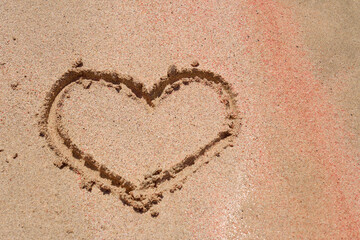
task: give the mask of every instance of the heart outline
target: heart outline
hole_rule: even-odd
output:
[[[94,185],[98,186],[103,193],[112,193],[118,196],[123,203],[132,207],[139,212],[146,212],[155,204],[159,203],[163,197],[163,192],[169,190],[171,191],[180,187],[179,183],[184,182],[189,175],[197,170],[203,165],[209,162],[209,156],[219,154],[218,149],[223,149],[230,145],[233,140],[237,135],[241,125],[239,114],[235,99],[236,95],[233,90],[230,84],[224,80],[221,76],[210,71],[200,70],[196,68],[187,68],[179,70],[173,67],[168,72],[168,76],[160,78],[159,82],[155,83],[151,89],[147,90],[142,83],[130,76],[108,71],[96,71],[91,69],[77,68],[70,69],[65,73],[55,82],[46,96],[42,111],[41,118],[39,122],[40,132],[40,136],[45,137],[49,146],[59,158],[55,160],[54,164],[60,168],[67,166],[82,176],[82,187],[90,191]],[[156,171],[138,186],[127,180],[120,175],[110,170],[104,165],[99,163],[90,155],[79,149],[71,140],[60,126],[61,115],[56,110],[56,105],[61,104],[60,99],[68,86],[73,83],[82,79],[87,79],[93,81],[98,81],[102,80],[112,84],[124,84],[139,98],[143,98],[149,106],[154,107],[154,101],[162,96],[166,88],[181,83],[184,78],[196,79],[200,79],[205,82],[218,84],[224,92],[226,104],[228,112],[227,118],[230,122],[226,131],[219,132],[217,137],[201,148],[178,163],[174,165],[169,169]]]

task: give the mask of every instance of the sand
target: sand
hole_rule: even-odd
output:
[[[298,1],[293,0],[201,1],[108,1],[2,1],[0,5],[0,239],[360,239],[359,100],[360,4],[355,1]]]

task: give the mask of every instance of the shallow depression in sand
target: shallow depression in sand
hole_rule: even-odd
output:
[[[179,162],[205,145],[211,140],[217,137],[218,133],[223,129],[226,115],[225,105],[221,103],[218,93],[211,87],[198,82],[190,82],[188,86],[183,85],[176,91],[165,95],[154,101],[155,106],[151,107],[142,99],[136,97],[125,85],[121,85],[121,89],[115,89],[100,81],[85,87],[81,84],[73,83],[68,89],[62,106],[58,109],[62,116],[62,123],[72,141],[83,151],[91,154],[100,163],[136,184],[145,179],[143,175],[158,168],[167,169]]]

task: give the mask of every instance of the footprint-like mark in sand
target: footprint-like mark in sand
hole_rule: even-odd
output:
[[[160,202],[165,192],[172,192],[180,188],[188,176],[220,154],[221,150],[229,146],[237,134],[241,125],[234,93],[229,83],[220,76],[210,71],[204,71],[196,68],[177,70],[171,67],[167,77],[163,77],[149,91],[141,83],[128,76],[110,72],[79,68],[69,70],[53,85],[45,100],[40,122],[40,135],[45,137],[50,147],[59,157],[55,165],[61,168],[66,166],[82,175],[84,189],[91,190],[93,186],[97,186],[105,193],[111,193],[118,197],[127,205],[132,206],[137,212],[146,212],[155,204]],[[102,145],[95,150],[88,148],[95,145]]]

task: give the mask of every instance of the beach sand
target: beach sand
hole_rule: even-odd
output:
[[[0,239],[360,239],[360,137],[360,55],[360,3],[354,0],[338,1],[261,0],[231,1],[69,1],[13,0],[0,2]]]

